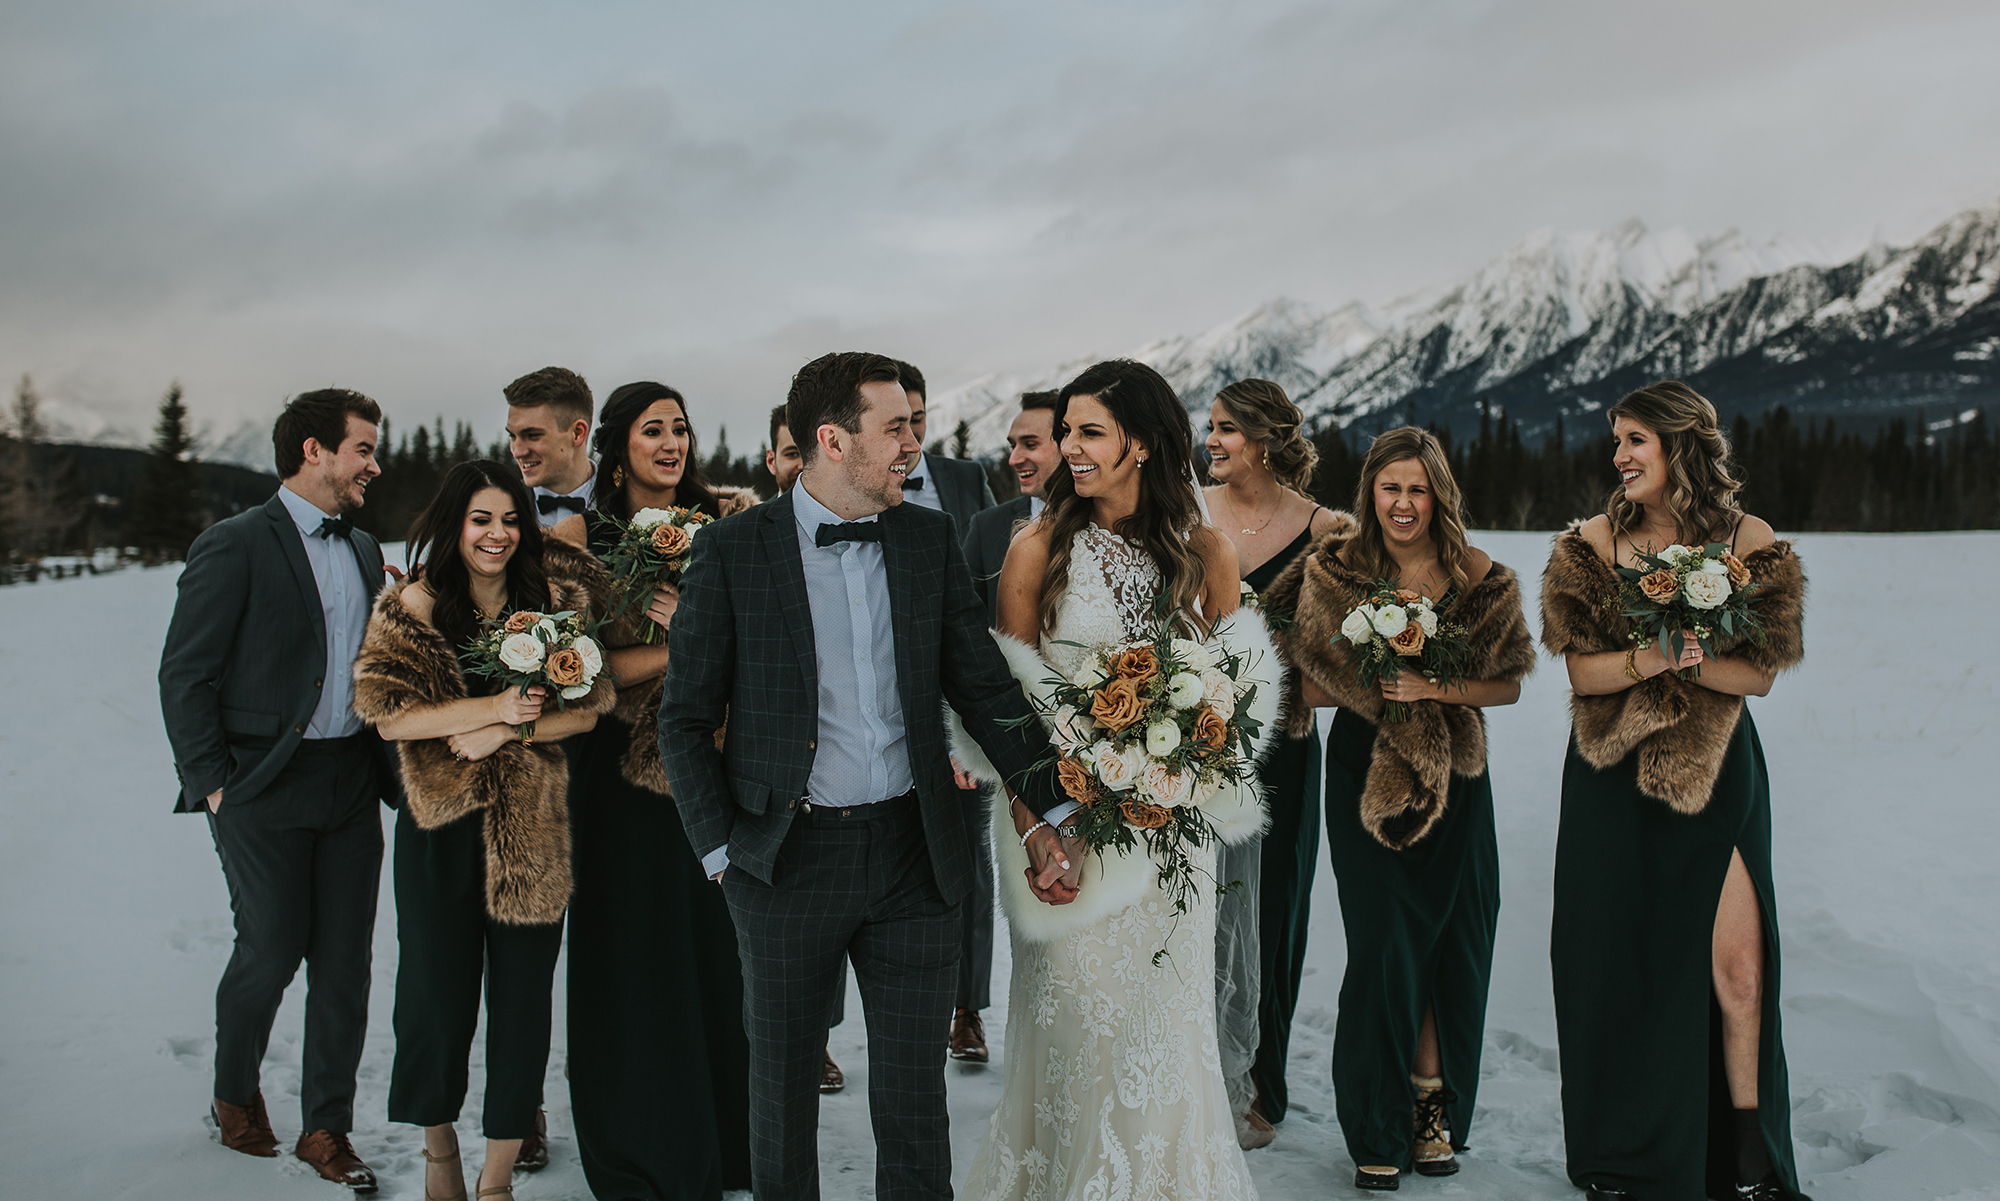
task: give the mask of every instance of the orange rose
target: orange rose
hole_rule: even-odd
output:
[[[1422,594],[1416,590],[1397,588],[1394,594],[1396,601],[1402,604],[1412,604],[1422,599]]]
[[[654,550],[662,555],[671,558],[685,554],[691,545],[691,536],[685,528],[670,524],[663,524],[655,528],[651,536],[651,543]]]
[[[1096,798],[1098,791],[1097,782],[1081,764],[1067,756],[1061,756],[1057,763],[1057,772],[1060,785],[1068,796],[1081,804],[1088,805]]]
[[[506,632],[510,634],[526,632],[537,622],[543,619],[543,614],[526,611],[518,611],[507,618],[504,628]]]
[[[585,675],[585,663],[581,654],[573,647],[565,647],[549,654],[544,666],[544,670],[551,682],[560,687],[566,688],[583,684]]]
[[[1389,640],[1390,647],[1399,657],[1412,657],[1420,654],[1427,638],[1420,623],[1412,619],[1399,634]]]
[[[1728,572],[1728,577],[1732,586],[1737,589],[1741,589],[1751,581],[1751,575],[1746,565],[1730,552],[1724,551],[1721,560]]]
[[[1663,568],[1642,577],[1639,581],[1640,590],[1647,599],[1662,604],[1671,602],[1679,591],[1679,584],[1674,571]]]
[[[1213,708],[1204,706],[1198,714],[1193,737],[1196,741],[1204,743],[1219,750],[1226,747],[1228,739],[1228,722]]]
[[[1145,708],[1139,692],[1140,682],[1129,678],[1118,678],[1110,681],[1097,691],[1092,701],[1090,712],[1093,719],[1112,734],[1121,732],[1134,723],[1143,715]]]
[[[1121,813],[1130,824],[1141,829],[1155,829],[1163,827],[1173,819],[1171,810],[1134,798],[1122,802],[1120,806]]]
[[[1158,675],[1159,668],[1156,656],[1150,647],[1137,647],[1123,651],[1110,662],[1111,674],[1114,678],[1134,680],[1141,689]]]

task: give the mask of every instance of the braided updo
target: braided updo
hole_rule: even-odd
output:
[[[1249,442],[1261,443],[1263,459],[1280,484],[1302,495],[1307,495],[1319,454],[1314,446],[1300,431],[1304,416],[1279,384],[1264,379],[1247,379],[1230,384],[1216,395]]]

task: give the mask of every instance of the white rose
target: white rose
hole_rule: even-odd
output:
[[[642,508],[633,515],[630,525],[636,529],[647,530],[672,521],[673,515],[664,510],[656,508]]]
[[[1166,756],[1181,744],[1181,730],[1176,723],[1169,721],[1158,721],[1147,725],[1145,732],[1145,745],[1148,754],[1156,758]]]
[[[1174,639],[1172,643],[1172,650],[1175,657],[1191,671],[1198,673],[1217,667],[1219,661],[1215,651],[1210,646],[1190,640]]]
[[[507,636],[500,645],[499,654],[500,662],[510,670],[519,673],[531,672],[541,667],[545,656],[545,648],[541,641],[529,633],[518,633]]]
[[[1226,716],[1233,715],[1235,711],[1235,683],[1227,674],[1217,669],[1209,669],[1200,673],[1204,691],[1203,699],[1212,707]]]
[[[1340,628],[1340,634],[1356,646],[1368,644],[1371,636],[1372,626],[1364,606],[1358,607],[1347,615]]]
[[[545,641],[552,643],[561,637],[560,632],[554,620],[546,617],[531,627],[533,633],[541,635]]]
[[[1401,605],[1385,605],[1373,612],[1370,619],[1374,630],[1384,638],[1393,638],[1404,630],[1409,623],[1408,615]]]
[[[579,654],[583,660],[585,672],[585,685],[592,683],[603,668],[603,657],[601,648],[594,640],[587,636],[578,636],[571,645]]]
[[[1727,566],[1717,559],[1704,559],[1699,569],[1702,573],[1726,577],[1728,573]]]
[[[1073,747],[1087,746],[1091,740],[1090,735],[1095,729],[1095,722],[1073,706],[1063,705],[1058,708],[1051,719],[1055,734],[1066,746]]]
[[[1688,576],[1683,587],[1684,594],[1691,605],[1699,609],[1713,609],[1721,605],[1731,594],[1732,588],[1726,575],[1715,575],[1702,572],[1697,572]]]
[[[1093,661],[1081,668],[1073,678],[1072,683],[1081,688],[1093,690],[1106,681],[1108,677],[1101,664]]]
[[[1192,787],[1189,799],[1187,803],[1196,806],[1201,806],[1214,797],[1220,785],[1214,777],[1205,781],[1197,776]]]
[[[1699,552],[1692,548],[1681,544],[1671,544],[1657,556],[1662,560],[1672,564],[1679,565],[1699,557]]]
[[[564,700],[573,700],[578,699],[590,692],[592,686],[588,684],[581,684],[560,689],[560,694]]]
[[[1135,756],[1118,750],[1107,740],[1100,740],[1090,749],[1087,764],[1106,788],[1115,793],[1131,790],[1138,781],[1138,764],[1134,763]]]
[[[1170,677],[1168,689],[1168,702],[1173,708],[1181,710],[1189,709],[1200,703],[1204,695],[1203,681],[1199,675],[1182,672]]]
[[[1421,628],[1427,637],[1435,635],[1438,625],[1438,619],[1435,610],[1426,605],[1420,609],[1417,620]]]
[[[1194,778],[1192,773],[1175,770],[1165,762],[1153,761],[1146,766],[1142,779],[1143,791],[1157,804],[1170,808],[1179,807],[1192,799]]]

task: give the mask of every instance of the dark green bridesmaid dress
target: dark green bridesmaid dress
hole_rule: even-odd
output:
[[[1321,751],[1316,730],[1301,738],[1279,737],[1258,768],[1271,823],[1261,845],[1259,910],[1260,994],[1258,1009],[1259,1043],[1251,1074],[1257,1090],[1259,1111],[1271,1122],[1283,1121],[1289,1107],[1285,1074],[1291,1028],[1297,1005],[1306,954],[1313,882],[1319,853]],[[1243,578],[1261,594],[1311,543],[1311,517],[1306,528],[1289,546]]]
[[[720,887],[708,880],[687,838],[674,800],[628,783],[621,769],[633,726],[608,714],[580,742],[572,762],[571,805],[575,888],[570,910],[568,950],[569,1073],[576,1138],[588,1185],[601,1201],[688,1199],[718,1201],[724,1190],[750,1188],[748,1140],[748,1045],[742,1022],[743,989],[735,929]],[[590,549],[601,557],[618,535],[614,522],[594,512],[587,516]]]
[[[1327,743],[1325,809],[1329,857],[1336,876],[1347,945],[1347,966],[1339,997],[1332,1065],[1337,1117],[1354,1163],[1412,1169],[1416,1091],[1410,1080],[1425,1009],[1434,1004],[1444,1087],[1455,1098],[1446,1108],[1454,1149],[1465,1150],[1479,1084],[1485,1013],[1500,899],[1498,851],[1490,777],[1452,776],[1444,815],[1428,837],[1401,852],[1384,847],[1362,825],[1359,806],[1373,754],[1377,726],[1343,707],[1335,712]]]
[[[1771,802],[1762,748],[1746,705],[1732,737],[1708,806],[1699,815],[1683,815],[1638,791],[1637,752],[1603,771],[1590,767],[1572,740],[1565,765],[1555,872],[1552,960],[1569,1176],[1581,1188],[1592,1184],[1631,1192],[1642,1201],[1692,1201],[1730,1195],[1735,1176],[1733,1114],[1720,1057],[1721,1020],[1711,991],[1714,918],[1733,850],[1739,851],[1760,898],[1766,955],[1758,1076],[1759,1121],[1773,1166],[1787,1191],[1798,1194],[1779,1010],[1779,933],[1771,871]]]

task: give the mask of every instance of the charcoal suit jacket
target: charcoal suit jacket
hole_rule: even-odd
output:
[[[658,728],[662,760],[697,857],[727,845],[730,867],[782,887],[781,846],[805,798],[817,746],[818,686],[814,631],[791,493],[704,528],[683,579],[669,638],[671,666],[665,678]],[[986,616],[947,515],[904,502],[879,517],[891,610],[895,661],[912,774],[937,885],[948,904],[962,899],[974,877],[972,838],[949,760],[943,708],[948,703],[1030,809],[1045,813],[1060,801],[1047,735],[987,631]],[[727,720],[726,740],[719,750],[713,737]]]

